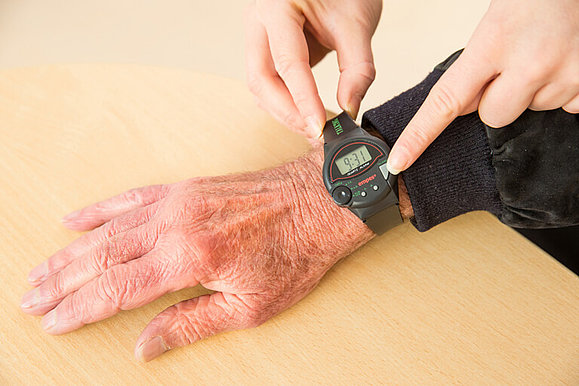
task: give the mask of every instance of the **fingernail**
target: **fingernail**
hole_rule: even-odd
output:
[[[346,107],[346,111],[350,116],[351,118],[355,120],[357,117],[358,113],[358,109],[354,108],[353,105],[354,104],[348,103]]]
[[[386,164],[388,172],[394,175],[398,175],[401,171],[399,167],[395,166],[397,164],[394,162],[398,161],[396,159],[392,160],[392,157],[389,157]]]
[[[41,325],[43,329],[47,332],[52,332],[56,325],[57,321],[56,309],[49,311],[42,319],[41,324]]]
[[[306,125],[307,123],[309,129],[312,136],[316,137],[321,133],[323,128],[323,124],[319,123],[316,118],[310,116],[306,118]]]
[[[43,263],[37,266],[31,270],[28,276],[28,280],[30,284],[34,284],[44,279],[48,272],[48,267],[46,262],[43,262]]]
[[[156,336],[150,340],[140,345],[137,349],[135,354],[137,359],[144,362],[147,362],[159,356],[168,350],[168,349],[165,345],[163,340],[161,336]]]
[[[38,305],[40,300],[39,291],[38,287],[28,292],[22,297],[21,304],[21,308],[27,310],[32,308]]]
[[[71,222],[79,215],[81,211],[79,210],[72,212],[65,216],[61,219],[62,222],[67,223]]]

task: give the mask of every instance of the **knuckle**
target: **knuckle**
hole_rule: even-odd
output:
[[[125,262],[140,246],[142,247],[151,243],[147,240],[141,238],[137,232],[127,232],[129,234],[115,235],[101,243],[98,247],[93,250],[89,258],[94,268],[99,273],[103,272],[118,264]]]
[[[93,266],[97,272],[105,272],[109,267],[109,257],[114,255],[112,249],[111,242],[104,242],[98,247],[94,251],[91,255],[90,259]]]
[[[62,305],[66,314],[71,317],[80,319],[85,324],[90,322],[92,318],[92,311],[90,307],[86,307],[84,300],[81,296],[73,295],[63,301]]]
[[[371,82],[375,81],[376,73],[376,69],[374,63],[368,62],[366,62],[362,64],[360,74],[366,78]]]
[[[549,72],[550,73],[553,69],[553,65],[546,63],[537,63],[535,64],[526,66],[520,70],[521,75],[524,82],[528,84],[538,84],[543,82]]]
[[[102,232],[105,239],[109,239],[122,230],[121,222],[118,217],[112,219],[108,222],[102,225]]]
[[[284,79],[288,77],[293,73],[307,66],[310,64],[303,61],[295,60],[292,55],[285,53],[279,53],[275,60],[275,68],[279,75]]]
[[[143,204],[149,204],[155,201],[167,191],[165,185],[150,185],[143,188],[134,189],[138,191],[139,198]]]
[[[112,268],[104,272],[97,283],[98,283],[96,290],[100,298],[114,305],[118,309],[119,309],[128,291],[128,281],[123,279],[123,278],[116,269]]]
[[[61,269],[65,266],[67,262],[73,261],[76,257],[76,255],[73,251],[74,247],[74,244],[70,244],[70,245],[62,249],[57,252],[50,258],[46,262],[47,266],[47,270],[48,274],[53,273]]]
[[[297,116],[293,111],[284,111],[280,117],[280,120],[285,126],[293,129],[296,130],[301,127],[301,118],[298,114]]]
[[[45,287],[46,295],[51,299],[57,299],[61,297],[64,291],[64,283],[63,276],[60,272],[54,275],[53,275],[49,282],[48,280]]]
[[[192,266],[196,266],[208,273],[215,273],[220,269],[221,263],[221,258],[218,252],[218,242],[212,233],[201,232],[197,232],[194,236],[188,235],[190,244],[189,250],[184,251],[184,254],[190,262]]]
[[[429,145],[432,141],[432,137],[429,133],[428,129],[421,125],[417,125],[413,127],[409,137],[407,141],[399,144],[400,150],[408,155],[411,153],[411,149],[416,147],[420,147],[422,148]]]
[[[126,202],[139,204],[143,202],[143,197],[142,190],[138,188],[134,189],[131,189],[121,194],[121,198]]]
[[[183,304],[179,303],[174,306],[173,315],[172,319],[178,332],[178,336],[184,337],[185,342],[181,342],[181,345],[189,344],[209,336],[213,334],[209,321],[196,313],[192,313],[185,309],[184,310]]]
[[[143,210],[139,210],[138,216],[132,213],[111,219],[110,221],[102,225],[102,232],[105,240],[113,239],[115,236],[128,229],[136,227],[142,223],[150,219],[153,215],[153,210],[152,205]]]
[[[300,90],[300,91],[295,90],[292,95],[292,98],[295,104],[298,108],[298,110],[301,110],[303,115],[303,110],[307,108],[311,108],[311,104],[312,105],[310,96],[308,95],[304,92]],[[289,118],[291,121],[292,117],[289,117],[285,119],[287,120]]]
[[[269,318],[269,316],[265,309],[255,308],[249,308],[244,311],[243,319],[244,317],[244,327],[249,328],[256,328],[266,322]]]
[[[428,98],[436,114],[443,116],[447,120],[452,119],[460,114],[462,110],[461,102],[453,93],[449,87],[443,84],[436,84],[432,89]]]
[[[272,307],[255,299],[247,298],[243,298],[239,296],[235,296],[234,299],[228,299],[230,309],[234,310],[235,314],[239,320],[241,328],[254,328],[259,326],[269,319],[271,316],[272,310],[271,312]]]
[[[249,71],[247,75],[246,82],[251,93],[257,96],[261,95],[263,88],[263,79],[260,75],[260,74],[254,71]]]
[[[351,67],[341,69],[341,72],[351,71],[360,77],[365,78],[368,83],[372,83],[375,79],[376,75],[376,71],[374,63],[366,61],[365,62],[361,62]]]

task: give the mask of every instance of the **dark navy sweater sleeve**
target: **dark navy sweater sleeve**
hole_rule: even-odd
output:
[[[502,206],[496,183],[491,151],[485,127],[476,112],[458,118],[449,125],[412,166],[402,173],[414,211],[414,217],[411,221],[419,231],[425,231],[449,219],[470,211],[483,210],[500,216]],[[371,127],[381,133],[388,145],[392,146],[423,102],[431,89],[444,71],[438,67],[416,86],[382,105],[365,113],[362,122],[362,127]]]

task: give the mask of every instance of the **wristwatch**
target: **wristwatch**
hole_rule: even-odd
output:
[[[345,111],[339,115],[325,123],[323,132],[324,138],[324,150],[323,179],[326,188],[336,204],[347,208],[358,217],[374,232],[380,235],[403,222],[399,209],[397,175],[390,174],[385,166],[390,149],[384,141],[370,134],[355,123]]]

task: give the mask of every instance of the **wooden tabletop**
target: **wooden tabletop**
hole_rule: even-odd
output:
[[[579,278],[525,239],[486,213],[472,213],[452,220],[421,235],[407,223],[374,240],[335,266],[311,294],[297,305],[256,329],[231,332],[170,352],[144,365],[133,360],[134,342],[149,320],[170,304],[207,292],[199,287],[173,293],[139,309],[129,311],[63,336],[49,336],[40,329],[39,319],[24,314],[19,308],[20,298],[27,289],[27,271],[79,236],[61,226],[58,219],[71,210],[137,186],[178,181],[192,176],[221,174],[274,166],[308,151],[306,142],[258,111],[244,86],[235,81],[185,71],[123,65],[73,65],[0,71],[0,279],[0,384],[69,383],[262,384],[435,383],[579,384]]]

